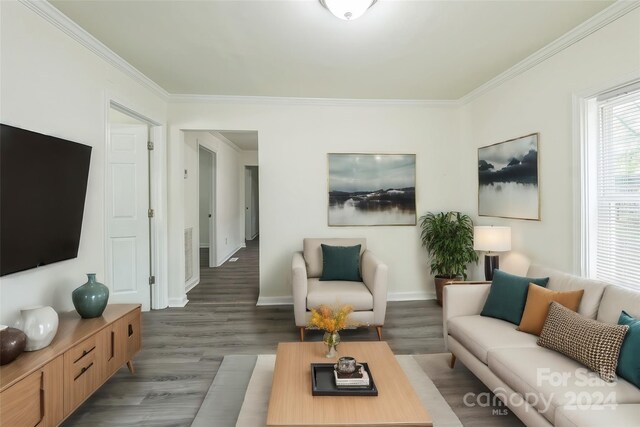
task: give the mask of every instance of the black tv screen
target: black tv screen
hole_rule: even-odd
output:
[[[0,123],[0,277],[9,274],[77,257],[81,231],[92,147],[6,125]]]

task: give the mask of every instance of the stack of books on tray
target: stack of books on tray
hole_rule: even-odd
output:
[[[336,387],[341,388],[355,389],[362,388],[368,388],[370,385],[370,381],[369,376],[367,372],[362,365],[358,364],[355,372],[349,374],[345,374],[341,373],[334,369],[334,374],[336,385]]]

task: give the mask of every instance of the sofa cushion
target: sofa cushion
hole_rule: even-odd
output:
[[[557,409],[555,417],[555,427],[601,427],[605,426],[628,427],[637,427],[640,422],[640,404],[629,404],[621,405],[617,405],[589,408],[562,407]]]
[[[595,373],[590,371],[579,363],[557,352],[539,347],[507,348],[491,350],[488,354],[488,365],[491,371],[511,388],[522,396],[544,416],[552,425],[557,408],[569,405],[591,405],[601,403],[603,398],[609,398],[608,403],[640,403],[640,390],[628,382],[622,379],[612,383],[605,382]]]
[[[584,290],[562,292],[550,290],[531,284],[529,287],[525,308],[523,314],[518,330],[536,335],[540,335],[549,311],[550,303],[554,301],[559,303],[575,312],[579,306]]]
[[[528,289],[530,283],[545,287],[549,278],[531,278],[512,275],[495,269],[489,295],[482,310],[481,315],[495,318],[505,320],[519,326],[526,302]]]
[[[321,276],[323,267],[323,262],[321,244],[331,245],[332,246],[354,246],[360,244],[361,246],[361,255],[366,249],[366,239],[362,238],[305,238],[303,241],[303,254],[307,269],[307,277],[312,278],[317,278]]]
[[[550,306],[549,313],[542,332],[538,341],[538,345],[560,352],[583,364],[590,369],[598,373],[603,380],[610,382],[616,380],[616,371],[620,350],[629,326],[625,325],[612,325],[590,319],[580,315],[553,301]]]
[[[344,304],[348,304],[353,306],[354,311],[373,310],[373,297],[369,290],[363,282],[343,281],[332,281],[320,282],[318,278],[312,278],[308,280],[307,305],[308,309],[315,308],[323,304],[333,307]]]
[[[626,336],[621,349],[619,359],[617,371],[618,375],[640,388],[640,319],[634,318],[624,311],[620,314],[619,324],[629,326],[629,330]]]
[[[514,325],[505,321],[489,317],[485,317],[477,315],[471,316],[463,316],[451,318],[447,323],[448,333],[485,364],[487,364],[487,354],[489,350],[502,348],[517,347],[537,347],[536,343],[537,337],[532,335],[517,331]]]
[[[617,324],[621,313],[623,310],[633,317],[640,318],[640,291],[636,291],[618,286],[610,285],[604,290],[604,294],[598,311],[597,320],[608,323]]]
[[[596,319],[600,303],[605,289],[609,284],[605,282],[583,278],[556,270],[536,265],[530,265],[527,275],[533,277],[550,277],[549,282],[545,288],[557,291],[572,291],[584,289],[584,294],[577,312],[582,315],[591,319]],[[616,323],[619,315],[619,310],[616,318],[611,323]]]
[[[332,281],[336,280],[353,281],[362,282],[360,270],[360,245],[350,246],[333,246],[321,244],[323,260],[323,270],[319,281]]]

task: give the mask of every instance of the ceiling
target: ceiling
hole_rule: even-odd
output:
[[[52,4],[103,43],[170,93],[182,94],[365,99],[458,99],[559,37],[613,3],[601,0],[535,1],[423,1],[380,0],[360,19],[349,22],[336,19],[315,0],[157,1],[150,0],[124,1],[95,0],[91,1],[51,0]]]
[[[258,131],[219,131],[217,132],[234,144],[242,150],[251,150],[253,151],[258,150]]]

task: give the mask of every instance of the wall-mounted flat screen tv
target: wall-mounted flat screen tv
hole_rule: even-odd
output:
[[[0,276],[34,268],[77,257],[80,239],[92,148],[89,146],[6,125],[0,123]]]

